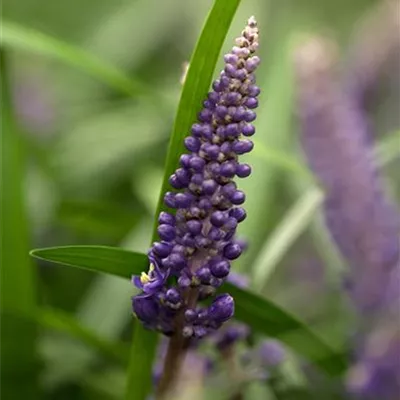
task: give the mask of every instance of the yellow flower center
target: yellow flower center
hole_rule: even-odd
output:
[[[150,264],[149,270],[148,273],[142,272],[140,277],[140,281],[143,285],[144,284],[148,283],[153,280],[150,275],[154,270],[155,268],[153,264]]]

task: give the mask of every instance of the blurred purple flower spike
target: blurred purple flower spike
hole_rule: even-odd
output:
[[[325,189],[326,197],[324,208],[327,225],[339,249],[351,264],[352,296],[357,307],[361,310],[371,310],[378,309],[382,303],[382,287],[386,287],[390,280],[390,273],[399,259],[399,217],[395,209],[385,197],[383,185],[373,160],[364,116],[350,97],[345,96],[334,73],[335,56],[336,50],[333,44],[322,39],[314,38],[298,50],[296,56],[296,66],[299,85],[299,111],[302,128],[302,143],[310,165]]]
[[[259,353],[261,364],[266,367],[276,367],[280,365],[284,361],[286,356],[286,352],[281,343],[275,340],[269,339],[262,342],[259,347]]]
[[[397,314],[391,321],[382,321],[382,325],[372,331],[363,343],[355,364],[351,369],[348,378],[348,386],[350,391],[361,396],[365,400],[369,399],[396,400],[400,392],[400,328]]]
[[[369,145],[365,117],[358,105],[358,100],[341,89],[334,72],[335,48],[330,42],[319,38],[312,38],[296,52],[296,67],[299,85],[299,110],[302,127],[303,144],[309,163],[325,188],[326,198],[324,207],[327,225],[339,249],[350,263],[350,276],[348,289],[356,307],[363,318],[362,325],[368,328],[367,334],[360,329],[355,352],[355,362],[348,379],[348,389],[365,399],[393,400],[399,398],[400,391],[399,310],[400,299],[399,216],[389,200],[385,198],[384,189],[376,167],[372,159],[372,149]]]

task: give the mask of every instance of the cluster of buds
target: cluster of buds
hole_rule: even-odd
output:
[[[133,298],[133,310],[146,327],[173,336],[179,329],[185,338],[200,338],[216,330],[234,314],[234,300],[228,293],[215,296],[208,307],[199,307],[198,301],[215,295],[216,289],[220,287],[229,274],[232,261],[239,257],[243,249],[241,243],[234,238],[238,224],[246,218],[246,212],[241,206],[245,200],[245,194],[237,188],[234,177],[245,178],[251,174],[250,165],[238,162],[238,156],[250,152],[254,143],[247,138],[255,133],[253,122],[256,117],[254,110],[258,104],[257,96],[261,92],[255,84],[254,72],[260,61],[254,54],[258,47],[258,31],[256,21],[252,16],[230,53],[224,56],[225,66],[218,79],[213,83],[212,90],[203,104],[203,108],[184,143],[188,152],[180,157],[180,166],[170,178],[169,182],[173,190],[165,194],[164,203],[169,209],[175,209],[176,213],[162,212],[159,216],[158,234],[160,241],[153,244],[149,252],[150,271],[134,278],[134,284],[143,291]]]

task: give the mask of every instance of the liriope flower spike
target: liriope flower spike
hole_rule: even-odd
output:
[[[348,260],[352,283],[348,287],[355,306],[359,312],[360,324],[354,344],[354,364],[348,377],[347,388],[364,399],[374,399],[391,400],[399,397],[400,383],[397,365],[400,353],[399,316],[398,306],[400,297],[399,224],[398,214],[385,195],[382,181],[372,158],[372,150],[367,133],[364,114],[354,98],[347,94],[335,78],[334,67],[335,56],[330,43],[316,37],[300,48],[296,59],[300,90],[299,106],[302,125],[303,144],[311,166],[325,187],[326,197],[324,206],[328,227],[339,249]]]
[[[149,272],[133,278],[134,283],[142,292],[133,298],[133,310],[146,327],[159,331],[169,336],[178,334],[188,338],[200,338],[216,330],[234,315],[234,299],[228,294],[221,294],[213,298],[209,307],[201,307],[197,302],[214,295],[229,274],[232,261],[239,257],[242,251],[242,243],[235,240],[235,232],[238,224],[246,218],[246,212],[241,206],[245,200],[245,194],[237,188],[234,178],[245,178],[251,174],[251,166],[239,162],[239,156],[252,150],[253,144],[249,137],[255,133],[253,122],[256,117],[254,110],[258,104],[257,97],[261,91],[255,84],[254,72],[261,60],[254,54],[258,47],[258,31],[256,21],[252,16],[229,55],[224,55],[225,66],[218,79],[213,83],[212,88],[203,104],[203,108],[198,114],[198,122],[194,124],[184,142],[187,152],[180,157],[180,166],[169,179],[172,191],[165,193],[164,204],[177,212],[162,212],[158,219],[158,233],[160,240],[153,244],[148,254],[150,265]]]
[[[399,218],[393,206],[386,197],[382,181],[374,161],[364,115],[352,98],[347,96],[336,76],[334,67],[336,60],[334,45],[330,42],[317,38],[313,38],[298,50],[296,58],[296,69],[299,86],[299,111],[302,128],[302,143],[311,167],[320,180],[325,190],[326,196],[324,207],[327,225],[339,249],[348,260],[351,266],[351,292],[355,305],[361,310],[379,310],[383,301],[383,289],[390,283],[390,275],[399,259]]]

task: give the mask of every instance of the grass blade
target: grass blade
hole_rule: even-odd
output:
[[[260,141],[252,139],[255,145],[254,151],[254,155],[263,160],[274,167],[278,167],[290,173],[303,179],[306,179],[311,182],[315,182],[315,178],[308,168],[299,163],[297,160],[282,151],[265,145]]]
[[[338,353],[324,342],[321,338],[314,333],[302,322],[269,300],[247,290],[239,289],[227,282],[221,289],[234,296],[236,309],[235,318],[250,325],[256,331],[262,334],[280,339],[298,353],[303,355],[309,360],[314,362],[327,372],[331,374],[337,374],[342,372],[345,365],[342,355]],[[47,260],[92,270],[93,271],[109,273],[125,278],[130,279],[132,274],[139,274],[147,264],[147,258],[146,254],[133,253],[117,248],[106,247],[107,258],[103,256],[105,250],[101,246],[75,246],[79,249],[80,257],[76,257],[77,251],[71,251],[71,246],[51,249],[33,250],[32,255]],[[141,360],[137,354],[131,350],[130,376],[139,376],[143,380],[129,379],[128,388],[131,394],[135,391],[129,398],[139,398],[134,396],[138,390],[142,390],[135,382],[144,382],[145,386],[150,380],[150,375],[140,371],[152,363],[147,359]],[[141,349],[145,342],[146,348],[147,357],[153,357],[158,336],[153,332],[144,330],[138,323],[134,333],[133,347]],[[80,260],[84,261],[84,265],[74,264]],[[148,390],[150,386],[146,387],[143,393]],[[85,247],[87,247],[87,253],[83,252]],[[71,253],[73,258],[68,258]]]
[[[41,32],[25,27],[13,22],[2,20],[1,45],[9,48],[31,52],[55,59],[81,70],[91,76],[95,77],[100,81],[114,89],[130,96],[137,95],[151,94],[151,90],[141,82],[133,80],[115,67],[102,60],[83,49],[67,43]]]
[[[384,167],[393,161],[400,156],[400,150],[399,146],[400,140],[400,131],[397,131],[389,134],[376,145],[374,152],[377,162],[380,167]]]
[[[35,270],[32,266],[28,255],[29,247],[29,233],[23,194],[23,185],[25,174],[24,167],[25,161],[22,149],[21,139],[14,123],[7,75],[6,54],[0,50],[1,79],[1,104],[2,126],[1,132],[2,144],[2,175],[0,193],[2,223],[1,258],[1,344],[1,374],[2,388],[1,392],[4,398],[29,398],[34,399],[39,396],[36,378],[38,370],[36,355],[36,326],[31,322],[22,317],[30,313],[35,306],[36,297]]]
[[[254,263],[253,272],[253,287],[260,292],[265,286],[268,279],[271,275],[275,267],[279,262],[291,246],[300,235],[309,225],[317,209],[322,203],[324,197],[323,192],[319,189],[314,187],[305,192],[288,211],[281,222],[270,236],[264,246],[259,253]]]

